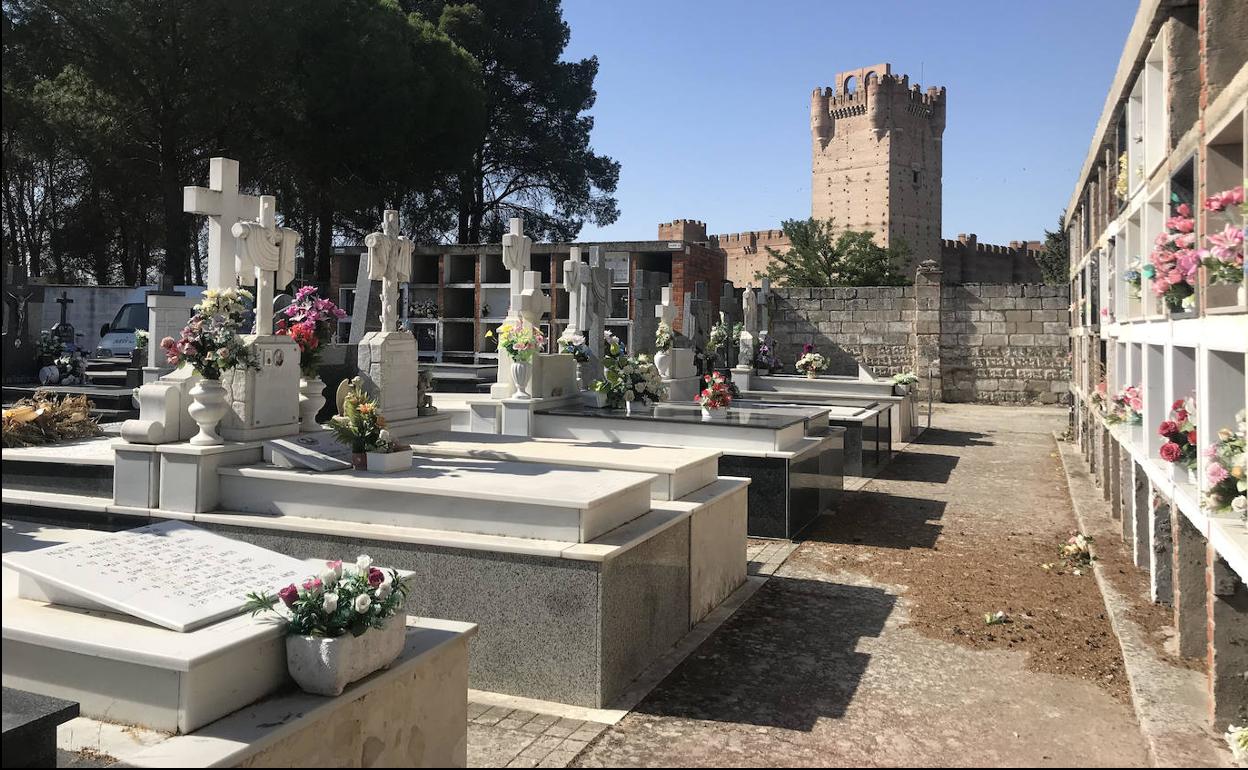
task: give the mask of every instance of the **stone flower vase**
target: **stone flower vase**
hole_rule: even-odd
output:
[[[660,350],[655,353],[653,361],[660,375],[664,379],[671,379],[671,355],[670,350]]]
[[[366,468],[369,472],[378,473],[392,473],[411,469],[413,462],[413,455],[410,447],[398,451],[390,452],[366,452]]]
[[[199,432],[189,440],[192,445],[203,446],[223,445],[224,441],[217,431],[218,424],[230,409],[226,390],[219,380],[202,378],[189,392],[194,402],[188,407],[188,413],[199,427]]]
[[[626,414],[631,416],[637,408],[638,401],[636,399],[632,400],[625,400],[625,408]]]
[[[320,426],[316,419],[318,414],[326,402],[324,394],[325,384],[319,376],[301,377],[300,382],[299,410],[300,416],[300,432],[306,432],[318,430]]]
[[[531,363],[527,361],[515,361],[513,360],[511,364],[511,372],[514,385],[516,390],[513,397],[519,399],[531,399],[532,397],[528,390],[531,367]]]
[[[728,408],[726,407],[713,408],[702,406],[701,409],[703,421],[721,420],[727,418]]]
[[[400,614],[390,617],[380,629],[370,628],[358,637],[348,634],[334,638],[292,635],[286,637],[287,660],[289,673],[302,690],[308,693],[327,696],[338,696],[350,684],[382,668],[389,666],[402,652],[406,637],[405,615]]]
[[[807,379],[818,379],[818,371],[813,369],[806,371],[805,375]]]

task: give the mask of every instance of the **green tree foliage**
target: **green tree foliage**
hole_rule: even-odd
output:
[[[597,58],[561,61],[570,33],[562,17],[559,0],[473,0],[464,4],[442,0],[405,0],[408,7],[437,22],[452,39],[472,53],[481,66],[487,114],[485,125],[474,137],[475,151],[452,181],[456,196],[459,242],[472,243],[499,238],[509,216],[523,215],[527,230],[536,238],[573,241],[586,221],[606,226],[619,217],[614,193],[618,182],[619,163],[592,150],[589,141],[594,120],[587,113],[597,99],[593,86],[598,68]]]
[[[452,224],[445,181],[468,163],[485,122],[481,71],[473,57],[426,18],[404,12],[395,0],[280,0],[261,4],[234,0],[4,0],[4,244],[6,261],[64,280],[144,282],[160,269],[182,282],[200,279],[202,220],[183,213],[183,185],[206,181],[208,158],[222,154],[242,161],[245,187],[279,196],[279,211],[304,235],[305,271],[328,276],[328,255],[336,239],[374,229],[384,207],[398,207],[418,223],[417,238],[443,232]]]
[[[1036,257],[1044,282],[1050,285],[1067,285],[1069,281],[1070,266],[1069,261],[1069,241],[1064,227],[1065,211],[1058,216],[1057,230],[1051,231],[1046,228],[1043,249]]]
[[[832,221],[813,219],[803,220],[785,220],[781,226],[791,246],[785,253],[767,246],[771,260],[766,271],[756,274],[758,279],[769,278],[774,284],[798,287],[859,286],[886,286],[907,285],[909,281],[905,273],[907,250],[905,246],[885,247],[875,244],[873,233],[861,231],[837,231]]]

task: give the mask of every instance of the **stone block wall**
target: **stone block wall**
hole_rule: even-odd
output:
[[[1061,286],[965,284],[941,284],[938,270],[927,279],[921,274],[916,286],[894,287],[774,288],[771,333],[780,344],[780,355],[789,372],[804,343],[811,342],[830,360],[829,374],[856,375],[860,364],[881,378],[903,371],[925,369],[933,348],[938,345],[941,375],[941,401],[1015,404],[1054,403],[1064,400],[1069,381],[1068,290]]]

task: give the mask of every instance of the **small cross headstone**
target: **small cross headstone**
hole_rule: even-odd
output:
[[[386,210],[383,217],[382,230],[368,235],[365,239],[365,244],[368,249],[368,279],[381,281],[381,331],[386,332],[394,331],[397,326],[397,306],[400,283],[410,281],[413,242],[400,233],[399,211],[395,210]]]
[[[236,279],[233,261],[238,250],[233,228],[237,222],[254,219],[260,215],[260,199],[254,196],[239,193],[239,164],[235,160],[220,157],[211,159],[209,187],[190,186],[184,187],[184,211],[209,217],[208,244],[208,263],[205,277],[207,288],[220,290],[235,287]]]
[[[276,227],[275,196],[260,196],[260,221],[239,222],[233,225],[232,232],[237,244],[236,261],[237,272],[244,284],[256,283],[255,311],[256,319],[255,334],[270,334],[273,327],[273,302],[275,286],[285,287],[294,279],[295,251],[301,237],[293,229]]]
[[[57,337],[62,343],[69,347],[73,348],[76,337],[76,332],[73,326],[67,320],[67,313],[68,305],[74,303],[73,299],[69,298],[66,291],[62,291],[61,296],[55,299],[56,303],[60,305],[60,321],[52,327],[53,336]]]
[[[655,307],[655,315],[660,321],[665,322],[670,326],[674,325],[679,310],[672,303],[672,286],[668,285],[661,288],[661,301],[659,305]]]

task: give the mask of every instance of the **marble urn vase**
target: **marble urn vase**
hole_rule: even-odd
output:
[[[402,652],[406,636],[405,616],[395,615],[388,619],[381,629],[371,628],[358,637],[348,634],[334,638],[292,635],[286,638],[287,660],[289,673],[302,690],[308,693],[327,696],[338,696],[350,684],[392,663]]]
[[[193,400],[188,409],[189,414],[199,427],[199,432],[188,441],[193,445],[200,446],[222,445],[224,441],[217,431],[220,422],[230,408],[225,388],[219,380],[205,378],[200,380],[189,392]]]

